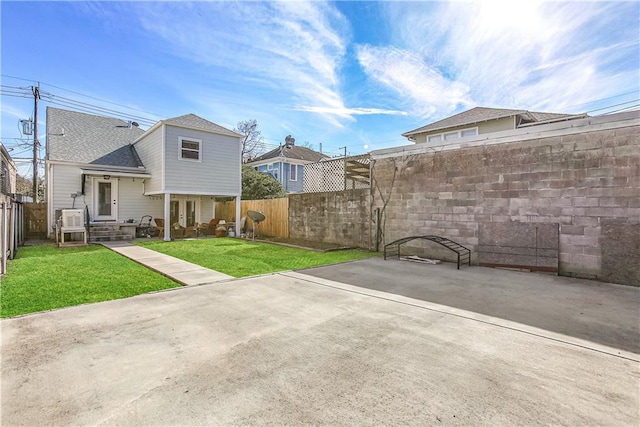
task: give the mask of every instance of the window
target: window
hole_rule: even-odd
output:
[[[477,127],[471,128],[455,131],[444,133],[439,134],[431,135],[427,137],[427,142],[432,143],[434,142],[449,141],[459,138],[478,135],[478,129]]]
[[[290,181],[297,181],[297,166],[293,164],[291,164],[290,167]]]
[[[272,170],[273,168],[273,164],[268,164],[267,169],[268,170]]]
[[[452,132],[444,134],[444,139],[447,140],[457,139],[459,136],[458,132]]]
[[[179,137],[180,147],[180,159],[185,160],[197,161],[201,161],[201,140]]]

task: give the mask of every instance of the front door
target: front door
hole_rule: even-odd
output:
[[[108,180],[104,179],[94,179],[94,199],[93,220],[98,221],[116,221],[117,219],[118,202],[117,197],[117,179],[112,179]]]

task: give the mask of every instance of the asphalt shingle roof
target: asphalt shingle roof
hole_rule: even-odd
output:
[[[283,146],[274,149],[254,159],[253,162],[283,157],[289,159],[302,160],[312,162],[316,162],[329,157],[323,154],[305,147],[300,147],[295,145],[293,146]]]
[[[412,135],[440,130],[482,122],[517,115],[522,115],[527,121],[531,122],[544,121],[564,117],[570,117],[573,115],[565,114],[538,112],[531,112],[527,110],[508,109],[504,109],[481,107],[476,107],[471,109],[435,122],[407,132],[402,134],[404,137]]]
[[[47,106],[47,155],[49,160],[127,167],[139,167],[143,166],[136,152],[131,143],[145,132],[136,126],[129,127],[128,122],[123,120],[55,108]]]
[[[188,115],[179,116],[161,121],[166,124],[202,130],[235,137],[239,137],[243,136],[230,130],[198,116],[194,114],[186,114]]]

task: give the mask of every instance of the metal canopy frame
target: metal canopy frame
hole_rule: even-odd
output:
[[[457,254],[457,269],[460,269],[461,262],[466,263],[470,266],[471,256],[470,258],[471,251],[470,249],[456,242],[444,237],[432,235],[424,235],[422,236],[412,236],[399,239],[384,246],[384,259],[386,260],[388,256],[396,256],[399,260],[400,256],[400,249],[401,245],[414,240],[421,239],[431,241],[439,244]]]

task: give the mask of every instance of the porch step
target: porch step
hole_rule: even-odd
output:
[[[126,233],[120,228],[120,224],[102,224],[100,225],[92,225],[90,228],[89,238],[89,242],[93,243],[97,242],[118,241],[131,241],[134,237]],[[129,229],[129,234],[131,231]]]
[[[90,242],[93,243],[97,242],[114,241],[130,241],[132,240],[132,236],[124,234],[116,234],[102,235],[94,236],[92,233],[90,237]]]

